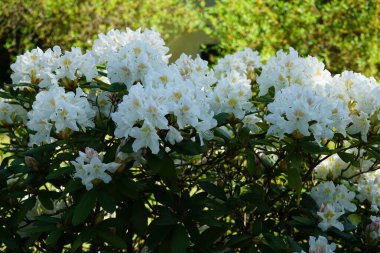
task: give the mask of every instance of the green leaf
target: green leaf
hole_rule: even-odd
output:
[[[361,216],[357,214],[353,213],[354,214],[350,214],[347,218],[351,223],[352,224],[355,226],[358,226],[361,222]]]
[[[177,174],[174,163],[172,159],[165,151],[161,150],[159,154],[157,155],[150,154],[147,156],[147,160],[148,166],[164,180],[168,185],[171,189],[175,191],[178,190],[177,181]]]
[[[64,175],[68,175],[71,174],[74,170],[73,166],[67,166],[69,167],[59,168],[49,173],[46,177],[47,180],[53,180],[51,179],[61,178],[63,174]]]
[[[53,210],[54,209],[54,205],[51,199],[55,197],[54,196],[56,192],[52,192],[44,190],[40,190],[38,194],[38,198],[41,203],[45,208],[49,210]],[[56,197],[58,197],[57,195]]]
[[[84,243],[90,240],[95,234],[95,230],[92,228],[87,228],[81,232],[74,241],[71,245],[71,251],[72,253],[78,250],[82,245]]]
[[[65,188],[64,193],[70,193],[78,190],[82,188],[83,188],[83,187],[82,183],[78,180],[71,180],[66,184]]]
[[[234,235],[236,236],[232,236],[230,240],[226,243],[226,246],[234,248],[240,247],[250,241],[251,237],[248,235]]]
[[[226,229],[225,228],[217,227],[210,227],[204,231],[200,236],[200,238],[198,244],[199,248],[205,248],[210,245],[215,241],[219,239],[226,231]]]
[[[75,208],[73,217],[72,221],[73,225],[77,225],[84,221],[86,219],[93,209],[95,205],[97,194],[97,192],[93,189],[89,191],[84,193],[79,203]]]
[[[338,156],[345,162],[347,163],[351,163],[355,166],[356,166],[360,165],[358,164],[356,155],[350,153],[342,152],[338,152]]]
[[[288,168],[288,185],[291,189],[295,190],[298,194],[300,194],[302,189],[302,181],[299,173],[297,168],[292,166],[293,167]]]
[[[160,226],[155,223],[155,221],[153,221],[149,226],[148,232],[147,245],[149,249],[154,249],[164,240],[171,230],[172,227],[170,226]]]
[[[246,153],[247,165],[247,169],[248,175],[253,176],[260,176],[261,173],[260,172],[259,166],[256,166],[255,161],[255,156],[252,151],[247,149]]]
[[[298,225],[307,226],[311,226],[315,225],[315,222],[312,220],[306,217],[300,216],[292,216],[291,219],[295,221],[297,224]]]
[[[126,85],[123,83],[112,83],[110,86],[109,84],[108,91],[113,92],[125,91],[126,89]]]
[[[148,211],[145,206],[143,201],[139,201],[134,203],[133,202],[132,210],[132,214],[131,221],[134,227],[139,234],[144,234],[147,228],[148,224]]]
[[[56,243],[59,239],[63,232],[63,230],[61,229],[57,229],[53,231],[48,235],[48,236],[46,240],[46,244],[48,245],[52,245],[56,244]]]
[[[187,140],[183,141],[174,145],[173,149],[177,152],[181,154],[195,156],[193,155],[198,155],[203,153],[207,150],[206,145],[201,146],[201,145],[192,141],[188,141]]]
[[[217,121],[218,126],[221,126],[226,124],[228,117],[229,119],[230,114],[228,113],[220,113],[216,115],[215,114],[214,119],[218,120]]]
[[[302,247],[299,246],[298,243],[293,240],[294,239],[288,236],[287,237],[287,241],[293,253],[294,252],[301,252],[303,250]]]
[[[116,207],[116,203],[115,199],[111,193],[103,190],[99,192],[98,199],[99,203],[106,212],[112,213],[114,212]]]
[[[264,237],[266,240],[267,245],[273,250],[275,250],[272,252],[285,252],[287,251],[287,247],[286,245],[281,238],[277,237],[270,233],[264,233]]]
[[[188,235],[185,228],[184,227],[180,225],[176,225],[172,231],[171,233],[170,242],[170,248],[169,253],[186,253],[186,250],[190,243]]]
[[[126,241],[118,235],[113,233],[110,231],[97,230],[96,233],[99,237],[112,246],[119,249],[126,249],[127,245],[126,246]]]
[[[34,196],[25,200],[19,209],[16,218],[17,216],[16,221],[19,223],[23,220],[27,212],[32,209],[35,205],[36,201],[36,197]]]
[[[302,149],[305,153],[318,154],[324,154],[329,152],[329,149],[323,146],[320,146],[314,142],[308,141],[302,141],[300,144],[300,145]]]
[[[227,198],[223,190],[223,189],[220,188],[212,183],[211,183],[207,181],[200,181],[199,184],[202,189],[209,194],[221,200],[227,201]]]
[[[261,234],[262,233],[263,225],[261,220],[257,219],[252,223],[251,228],[252,234],[253,236],[257,236]]]

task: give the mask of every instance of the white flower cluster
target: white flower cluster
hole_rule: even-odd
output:
[[[371,210],[377,212],[380,210],[380,171],[376,169],[376,171],[363,174],[360,178],[358,182],[358,190],[359,194],[357,196],[358,199],[362,202],[366,200],[370,202],[371,204]]]
[[[249,78],[253,74],[255,69],[261,68],[261,65],[259,53],[249,48],[245,48],[244,50],[236,52],[236,53],[226,56],[218,61],[216,66],[214,68],[215,74],[217,78],[226,77],[229,73],[233,72],[237,72],[241,75]]]
[[[370,216],[371,223],[367,225],[365,231],[369,238],[374,241],[379,241],[380,239],[380,217],[372,216]]]
[[[316,237],[312,236],[310,236],[309,239],[309,253],[334,253],[336,248],[336,247],[335,243],[333,243],[329,244],[327,238],[326,238],[323,236],[319,236],[318,239]],[[305,251],[301,251],[301,253],[306,253]]]
[[[90,51],[82,55],[81,49],[73,47],[71,51],[67,51],[62,54],[60,47],[56,46],[52,49],[49,49],[44,52],[38,48],[17,57],[16,62],[10,66],[13,72],[11,77],[14,84],[23,83],[28,83],[37,85],[41,88],[46,88],[57,85],[59,80],[65,78],[70,80],[74,80],[85,75],[87,81],[91,81],[94,77],[98,75],[95,59]]]
[[[343,215],[346,211],[351,212],[355,212],[357,208],[353,201],[355,197],[355,193],[350,191],[343,185],[339,185],[335,186],[333,182],[327,180],[327,182],[318,184],[318,185],[312,188],[311,193],[312,197],[320,208],[320,211],[316,213],[322,220],[318,225],[324,232],[330,227],[334,227],[342,231],[343,231],[343,224],[338,221],[339,217]]]
[[[343,102],[337,101],[328,93],[328,86],[332,81],[331,75],[328,71],[324,69],[324,64],[319,62],[317,58],[309,56],[306,58],[299,57],[297,52],[291,48],[289,54],[279,51],[275,57],[270,58],[267,64],[263,66],[262,73],[257,79],[260,90],[259,95],[263,95],[267,94],[270,87],[274,87],[275,91],[275,101],[267,106],[270,113],[266,116],[266,120],[271,124],[267,134],[278,134],[282,139],[285,133],[290,134],[295,133],[304,136],[308,136],[312,133],[315,139],[319,144],[322,139],[331,139],[334,135],[334,131],[346,136],[346,128],[350,121],[348,107],[345,107]]]
[[[118,53],[124,46],[132,42],[135,43],[138,41],[152,49],[164,57],[164,62],[171,56],[167,55],[169,49],[165,45],[165,43],[160,34],[154,30],[146,29],[142,32],[141,29],[134,31],[128,28],[127,28],[125,32],[117,30],[112,30],[105,34],[99,34],[99,38],[95,40],[92,50],[93,54],[95,57],[98,64],[102,65],[108,62],[114,55],[114,53]],[[134,48],[133,46],[130,46],[130,50]],[[134,52],[134,54],[138,54],[138,52]]]
[[[354,134],[360,133],[362,141],[367,141],[367,136],[371,124],[378,127],[380,117],[379,113],[380,105],[380,87],[374,78],[368,78],[360,74],[349,71],[345,71],[340,75],[338,75],[333,78],[331,90],[330,92],[346,104],[350,110],[350,114],[353,124],[347,129],[347,133]],[[375,133],[379,133],[378,129]]]
[[[352,164],[344,162],[339,156],[338,154],[333,154],[327,158],[324,156],[322,157],[323,161],[314,168],[315,175],[317,179],[328,180],[337,179],[341,177],[350,179],[351,182],[357,181],[359,173],[366,172],[374,163],[374,161],[363,158],[362,153],[363,155],[363,150],[361,150],[360,158],[358,162],[359,163],[356,167]],[[358,150],[355,148],[345,151],[352,154],[357,155]]]
[[[94,183],[99,180],[105,183],[109,183],[112,179],[110,175],[106,172],[114,173],[118,168],[120,164],[114,162],[110,163],[102,163],[103,156],[93,149],[88,147],[87,146],[84,153],[79,150],[79,157],[76,158],[75,161],[70,161],[74,166],[76,170],[73,177],[81,179],[82,184],[85,185],[87,190],[92,190]]]
[[[55,140],[50,134],[52,130],[56,133],[64,136],[72,131],[79,131],[81,127],[82,131],[86,131],[86,127],[94,127],[94,123],[92,120],[96,113],[95,111],[89,103],[83,91],[79,88],[76,89],[76,93],[72,92],[65,92],[64,88],[56,86],[54,86],[47,90],[39,92],[36,96],[36,100],[32,106],[32,110],[28,112],[28,118],[27,127],[31,130],[35,131],[35,133],[30,135],[30,140],[29,145],[32,146],[35,144],[39,145],[42,143],[50,143]]]
[[[166,130],[166,140],[173,144],[181,141],[182,137],[179,130],[183,129],[188,126],[193,127],[199,133],[201,140],[208,137],[207,132],[212,128],[216,126],[216,120],[213,118],[214,114],[207,102],[209,98],[206,87],[202,86],[210,79],[210,74],[206,63],[199,58],[193,60],[189,57],[183,56],[171,66],[163,65],[159,68],[150,70],[142,81],[130,87],[128,95],[124,96],[123,101],[119,104],[117,112],[112,114],[112,118],[118,127],[115,130],[115,136],[121,138],[133,137],[135,140],[132,146],[135,152],[144,147],[149,147],[154,154],[159,153],[159,137],[156,130]],[[170,114],[175,117],[169,117]]]
[[[26,118],[27,112],[23,107],[17,104],[13,104],[11,100],[0,98],[0,125],[12,125],[17,122],[24,123],[26,122]]]
[[[271,57],[263,67],[260,76],[258,76],[257,81],[260,87],[259,95],[262,96],[268,93],[269,88],[274,87],[276,93],[277,92],[295,84],[312,89],[320,93],[325,85],[330,82],[331,76],[330,72],[324,69],[324,64],[314,57],[309,56],[305,58],[300,57],[297,52],[291,47],[288,54],[281,50],[277,52],[276,57]]]
[[[284,134],[300,133],[304,136],[309,136],[311,132],[318,143],[322,139],[331,139],[335,132],[343,135],[360,133],[362,141],[367,141],[367,136],[371,128],[376,135],[380,129],[379,117],[380,101],[376,98],[380,97],[380,87],[374,78],[369,78],[357,73],[346,71],[339,75],[332,77],[329,71],[324,69],[324,64],[319,62],[317,58],[309,56],[305,58],[300,57],[294,49],[290,48],[289,54],[279,51],[276,56],[269,59],[268,63],[263,66],[261,75],[256,79],[260,89],[259,96],[266,95],[272,86],[275,92],[275,101],[268,105],[269,113],[266,119],[271,124],[268,134],[278,134],[282,139]],[[312,99],[305,102],[305,98]]]

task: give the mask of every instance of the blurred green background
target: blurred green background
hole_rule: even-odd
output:
[[[14,61],[16,56],[37,46],[43,49],[58,45],[65,49],[73,46],[90,47],[92,42],[100,32],[104,33],[113,28],[119,29],[145,27],[153,27],[162,34],[172,51],[172,61],[182,52],[193,54],[199,53],[207,60],[214,62],[220,57],[246,47],[250,47],[259,51],[265,60],[278,50],[293,47],[303,55],[317,56],[326,63],[328,69],[336,74],[344,70],[352,70],[380,79],[379,18],[380,0],[348,0],[344,1],[326,0],[302,0],[297,1],[271,0],[210,0],[206,1],[192,0],[141,0],[137,1],[119,0],[0,0],[0,82],[10,82],[10,74],[9,65]]]

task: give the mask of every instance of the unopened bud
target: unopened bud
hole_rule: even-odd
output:
[[[25,162],[26,166],[34,171],[38,171],[39,169],[39,162],[34,158],[30,156],[26,156],[25,158]]]

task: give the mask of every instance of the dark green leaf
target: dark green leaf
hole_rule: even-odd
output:
[[[21,206],[17,214],[17,219],[16,219],[18,223],[22,221],[24,218],[27,212],[33,208],[36,202],[36,197],[33,196],[25,200]]]
[[[175,151],[181,154],[187,155],[191,155],[192,156],[201,154],[207,150],[205,145],[202,146],[192,141],[182,141],[182,142],[175,144],[175,146],[173,148]]]
[[[147,228],[148,222],[148,211],[145,206],[143,201],[140,201],[133,203],[132,210],[132,214],[131,221],[134,227],[138,233],[143,234],[144,234]]]
[[[157,247],[165,238],[168,235],[171,230],[172,226],[160,226],[156,225],[154,221],[149,225],[149,229],[148,230],[149,232],[147,240],[147,247],[148,245],[149,249],[153,249]]]
[[[202,189],[209,194],[219,199],[226,201],[227,199],[227,198],[223,190],[223,189],[220,188],[212,183],[205,181],[200,181],[199,184]]]
[[[302,189],[302,182],[301,177],[297,168],[292,166],[293,167],[288,168],[288,185],[291,189],[295,190],[298,194],[300,194]]]
[[[99,237],[114,247],[120,249],[124,249],[127,247],[126,242],[125,240],[118,235],[113,233],[110,231],[97,230],[96,232]]]
[[[93,209],[95,205],[97,194],[97,192],[93,189],[85,192],[82,197],[78,204],[75,208],[73,217],[72,221],[73,225],[77,225],[84,221],[86,219]]]
[[[214,119],[216,119],[217,120],[218,126],[225,125],[230,115],[229,113],[220,113],[216,115],[215,114]]]
[[[281,238],[277,237],[270,233],[264,233],[264,237],[266,240],[268,246],[275,252],[285,252],[287,251],[287,247],[286,245]]]
[[[110,193],[106,191],[103,190],[99,192],[98,199],[99,203],[106,212],[113,213],[115,210],[116,206],[116,202],[114,196]]]
[[[147,156],[147,160],[148,166],[164,180],[172,190],[176,190],[178,188],[177,183],[177,174],[173,160],[171,158],[165,151],[161,150],[159,154],[155,155],[151,154]]]
[[[95,230],[92,228],[88,228],[84,230],[83,230],[77,237],[71,245],[71,251],[72,253],[78,250],[82,245],[84,243],[90,240],[95,234]]]
[[[73,172],[73,168],[72,166],[68,166],[70,167],[59,168],[49,173],[46,177],[47,180],[53,180],[51,179],[61,178],[63,174],[64,175],[68,175],[72,173]]]
[[[207,229],[200,235],[199,243],[199,247],[201,248],[205,248],[210,245],[221,237],[226,231],[226,229],[225,228],[217,227],[211,227]]]
[[[294,252],[301,252],[303,250],[298,244],[298,243],[293,240],[294,239],[288,236],[287,237],[287,241],[293,253]]]
[[[169,253],[186,253],[186,250],[190,243],[188,235],[184,227],[177,224],[171,232],[170,241],[170,249]]]
[[[117,92],[126,90],[126,85],[123,83],[112,83],[110,86],[109,84],[108,91],[113,92]]]
[[[360,165],[358,164],[356,155],[350,153],[342,152],[338,152],[338,156],[345,162],[347,163],[351,163],[356,166]]]

